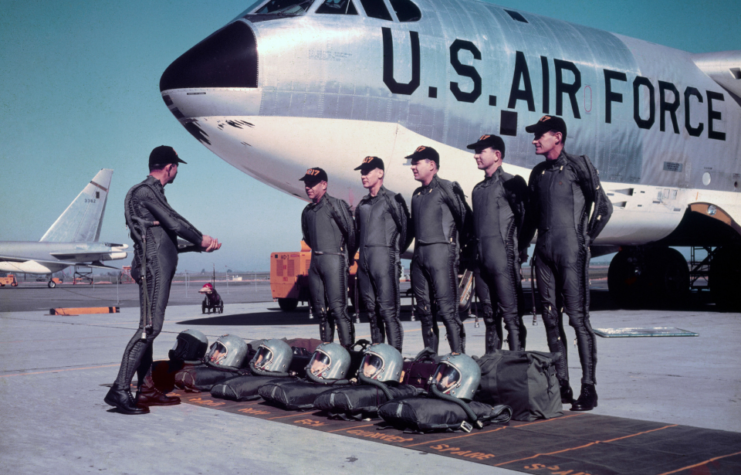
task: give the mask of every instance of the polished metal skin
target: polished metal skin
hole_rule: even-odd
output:
[[[266,1],[254,6],[175,61],[162,76],[160,86],[165,103],[180,123],[211,151],[247,174],[289,194],[304,197],[301,185],[285,177],[300,176],[308,166],[320,165],[332,176],[334,195],[355,206],[364,193],[345,157],[373,154],[387,158],[385,185],[410,199],[415,185],[402,157],[422,143],[435,147],[443,158],[443,175],[469,191],[481,178],[468,164],[470,156],[464,148],[471,137],[494,131],[505,139],[509,172],[525,177],[538,161],[524,127],[547,113],[563,117],[569,128],[566,150],[590,156],[617,212],[594,246],[638,245],[662,239],[675,229],[692,203],[709,203],[723,210],[737,226],[741,221],[739,140],[741,81],[731,81],[727,68],[739,57],[739,52],[698,55],[583,26],[473,0],[414,0],[419,16],[395,11],[390,2],[383,1],[387,14],[371,16],[357,0],[342,14],[325,14],[324,0],[316,0],[290,12],[264,14]],[[293,139],[284,140],[289,129]]]

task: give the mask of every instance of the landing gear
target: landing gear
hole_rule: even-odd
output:
[[[54,288],[56,287],[56,283],[52,280],[51,279],[48,283],[48,287],[50,288]]]
[[[631,308],[659,305],[665,307],[673,307],[684,304],[689,294],[690,282],[689,270],[687,262],[680,252],[675,249],[664,247],[647,247],[621,250],[613,259],[608,272],[608,285],[611,297],[620,307]]]
[[[298,304],[298,299],[286,298],[279,298],[278,303],[281,310],[288,312],[293,311],[297,308]]]
[[[708,275],[708,284],[710,288],[711,295],[716,304],[723,310],[738,310],[741,306],[741,297],[738,290],[741,289],[741,245],[737,244],[730,244],[717,249],[710,264]]]

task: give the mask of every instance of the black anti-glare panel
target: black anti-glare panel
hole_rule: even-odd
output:
[[[160,86],[161,91],[184,88],[237,87],[256,88],[258,84],[258,60],[255,36],[247,25],[241,21],[237,21],[221,29],[199,43],[177,59],[168,67],[161,77]]]

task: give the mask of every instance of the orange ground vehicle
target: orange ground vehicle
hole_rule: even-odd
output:
[[[299,302],[309,302],[309,293],[307,276],[311,259],[311,250],[303,240],[300,251],[271,253],[270,276],[271,293],[274,300],[278,301],[280,308],[285,311],[291,311],[295,309]],[[352,302],[355,303],[355,275],[357,271],[357,262],[349,270],[350,276],[348,282],[349,289],[348,294]]]
[[[5,277],[0,277],[0,287],[2,287],[8,285],[15,287],[17,287],[18,283],[16,278],[13,274],[9,274]]]

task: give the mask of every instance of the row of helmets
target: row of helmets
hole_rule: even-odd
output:
[[[189,329],[178,334],[175,344],[169,353],[170,359],[193,363],[204,362],[209,365],[235,369],[240,368],[248,352],[248,346],[242,339],[233,335],[222,335],[208,348],[208,339],[201,331]],[[463,354],[455,355],[451,354],[442,357],[432,377],[433,382],[441,392],[462,399],[472,399],[480,381],[481,372],[479,366],[470,356]],[[351,358],[349,352],[338,343],[323,343],[317,347],[311,358],[307,367],[307,376],[310,380],[322,384],[344,380],[349,372]],[[398,383],[402,379],[403,359],[398,350],[388,344],[381,343],[371,345],[366,349],[359,371],[360,379],[369,379],[384,382],[394,381]],[[279,375],[286,374],[293,358],[293,350],[285,341],[277,339],[262,340],[249,364],[251,371],[259,375]]]

